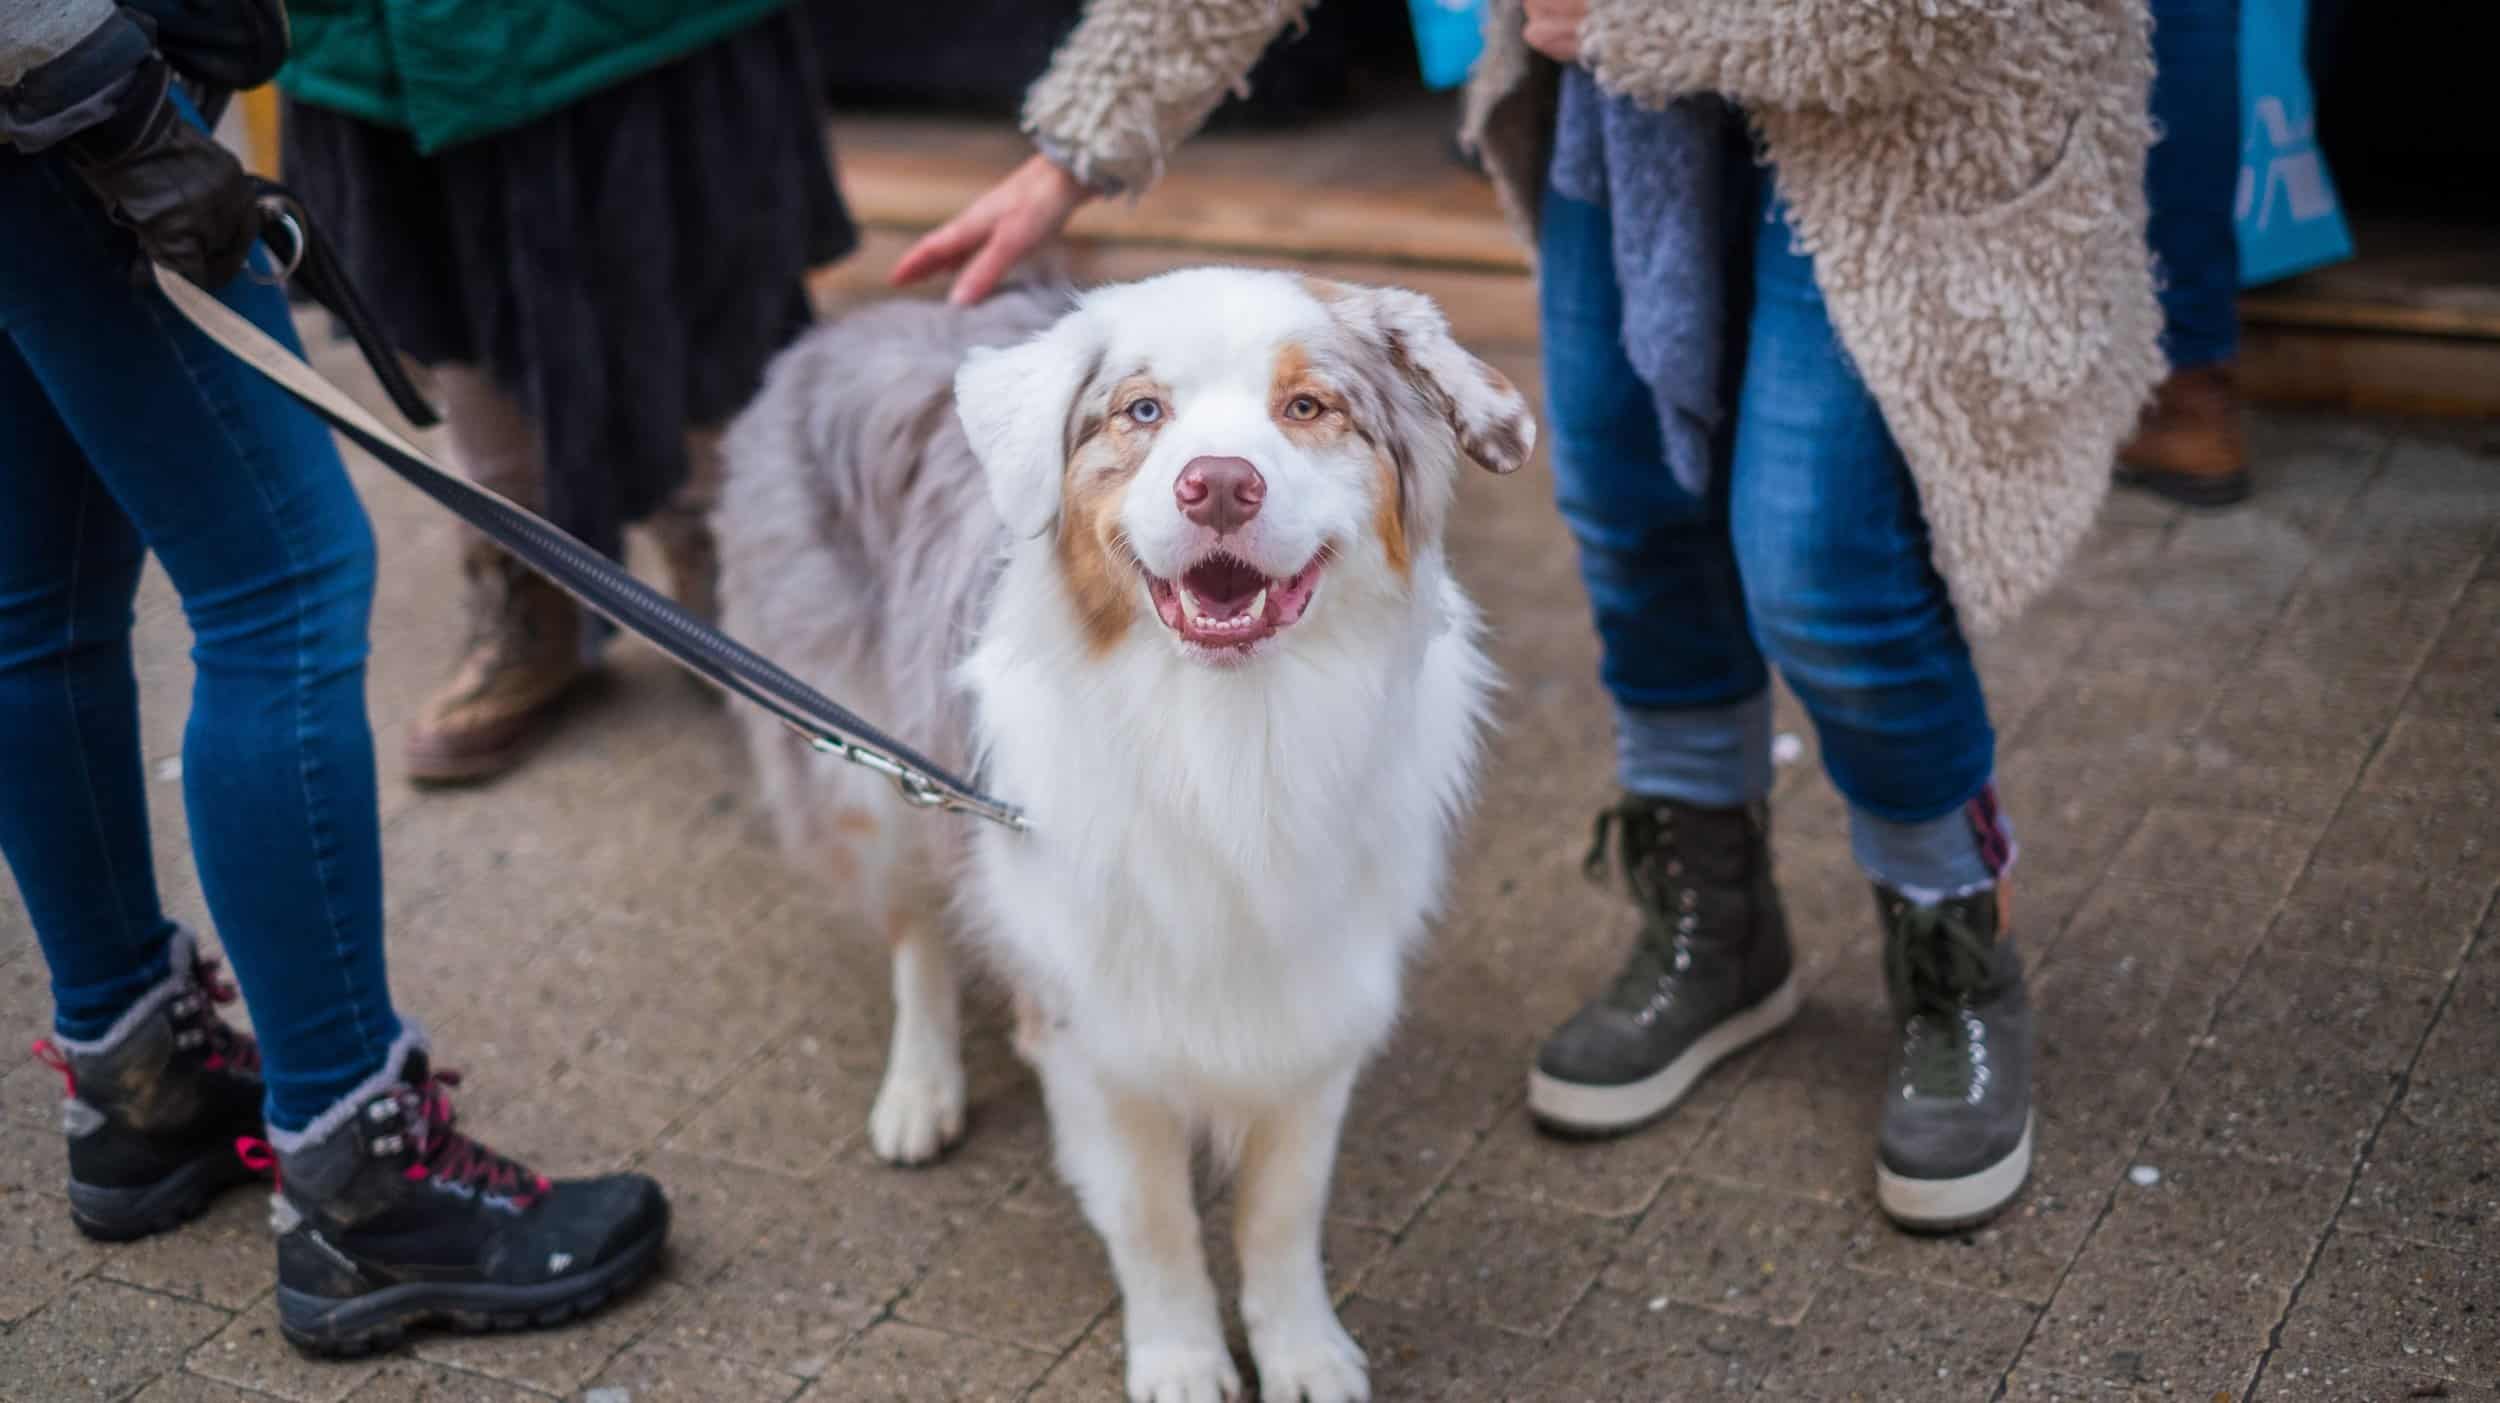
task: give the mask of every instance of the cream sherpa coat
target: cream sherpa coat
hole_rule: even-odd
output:
[[[2047,585],[2089,526],[2107,491],[2114,452],[2164,371],[2143,196],[2151,67],[2146,0],[1590,0],[1582,57],[1603,88],[1651,104],[1709,91],[1741,103],[1757,129],[1841,337],[1909,461],[1932,532],[1934,555],[1969,631],[1982,634],[2007,621]],[[1310,0],[1096,0],[1028,97],[1025,128],[1089,185],[1141,190]],[[1465,137],[1485,156],[1513,222],[1529,241],[1553,136],[1557,67],[1523,44],[1521,0],[1492,0],[1486,45],[1468,93]]]

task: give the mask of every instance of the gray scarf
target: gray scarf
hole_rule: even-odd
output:
[[[1679,486],[1699,497],[1712,479],[1716,433],[1725,411],[1723,369],[1731,332],[1728,316],[1729,258],[1737,216],[1731,212],[1731,159],[1742,159],[1741,128],[1735,108],[1716,96],[1693,95],[1657,111],[1603,92],[1586,69],[1574,65],[1564,73],[1550,178],[1559,194],[1610,209],[1614,266],[1621,295],[1623,350],[1655,399],[1668,466]]]

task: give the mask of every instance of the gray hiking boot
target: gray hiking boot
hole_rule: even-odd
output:
[[[128,1242],[173,1229],[204,1212],[221,1192],[255,1177],[237,1151],[237,1141],[264,1133],[257,1043],[225,1023],[215,1008],[237,997],[188,931],[178,931],[168,950],[169,970],[97,1043],[84,1044],[48,1038],[36,1042],[35,1055],[64,1078],[63,1127],[67,1139],[68,1197],[73,1224],[91,1239]]]
[[[1773,882],[1767,835],[1767,808],[1706,809],[1667,800],[1628,795],[1598,817],[1585,866],[1593,880],[1605,879],[1610,836],[1615,840],[1614,860],[1641,914],[1642,926],[1625,965],[1609,986],[1545,1041],[1531,1073],[1528,1102],[1531,1115],[1548,1129],[1571,1134],[1612,1134],[1638,1127],[1671,1109],[1711,1067],[1790,1021],[1799,1005],[1788,933]]]
[[[322,1357],[357,1357],[397,1345],[411,1328],[428,1324],[466,1333],[531,1329],[561,1324],[597,1309],[645,1280],[657,1266],[670,1227],[671,1209],[659,1184],[637,1173],[553,1181],[458,1131],[449,1096],[457,1074],[433,1069],[424,1051],[413,1051],[387,1072],[388,1084],[366,1091],[304,1132],[305,1141],[277,1152],[281,1191],[273,1208],[278,1267],[276,1297],[282,1335],[301,1352]]]
[[[1891,1007],[1900,1027],[1900,1040],[1879,1136],[1878,1197],[1882,1209],[1900,1226],[1933,1232],[1966,1227],[1993,1217],[2019,1193],[2030,1172],[2033,1150],[2031,1082],[2032,1026],[2020,958],[2011,934],[2000,929],[2000,902],[1995,890],[1924,906],[1878,884],[1875,894],[1884,930],[1884,970]]]

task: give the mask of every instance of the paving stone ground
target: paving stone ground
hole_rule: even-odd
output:
[[[1781,726],[1803,744],[1779,782],[1778,861],[1813,983],[1807,1013],[1784,1038],[1724,1069],[1664,1124],[1616,1144],[1559,1144],[1528,1131],[1519,1108],[1528,1049],[1617,959],[1625,918],[1577,875],[1589,815],[1608,795],[1609,752],[1590,632],[1542,471],[1465,481],[1454,554],[1490,619],[1509,690],[1449,917],[1413,978],[1408,1022],[1356,1099],[1328,1231],[1331,1273],[1384,1400],[2261,1400],[2266,1403],[2500,1402],[2500,452],[2486,428],[2270,414],[2257,420],[2259,496],[2243,510],[2193,515],[2121,495],[2058,591],[1982,656],[2003,745],[2003,789],[2026,846],[2014,896],[2042,1011],[2040,1165],[2027,1195],[1995,1226],[1938,1240],[1899,1236],[1872,1209],[1870,1155],[1884,1033],[1868,903],[1807,726],[1784,699]],[[972,1139],[933,1169],[882,1169],[862,1144],[887,1016],[882,951],[781,866],[763,833],[728,716],[634,645],[527,771],[485,792],[418,795],[395,763],[406,719],[457,643],[449,521],[365,462],[357,465],[384,551],[369,694],[382,754],[392,959],[401,1000],[471,1074],[464,1112],[487,1134],[561,1172],[638,1164],[666,1177],[680,1206],[675,1250],[655,1286],[585,1326],[539,1337],[428,1341],[389,1363],[308,1365],[276,1338],[262,1202],[244,1193],[177,1237],[105,1250],[70,1232],[59,1196],[51,1073],[28,1063],[1,1077],[0,1395],[16,1403],[492,1401],[1116,1399],[1120,1327],[1103,1255],[1052,1176],[1036,1087],[1007,1049],[995,998],[974,1018]],[[162,874],[179,916],[205,923],[177,799],[188,637],[162,577],[149,577],[138,632]],[[1432,277],[1463,331],[1526,385],[1538,380],[1517,280]],[[22,907],[0,893],[0,1027],[40,1031],[48,1000]],[[1100,255],[1097,271],[1139,272],[1158,255]]]

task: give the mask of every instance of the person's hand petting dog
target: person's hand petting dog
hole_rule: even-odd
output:
[[[1523,38],[1529,47],[1549,58],[1567,65],[1576,64],[1580,56],[1580,29],[1587,17],[1587,0],[1526,0]]]
[[[914,242],[889,273],[890,284],[900,287],[953,271],[948,301],[961,307],[986,299],[1017,264],[1057,234],[1094,193],[1049,158],[1036,153],[951,220]],[[1526,0],[1523,36],[1531,48],[1561,63],[1576,63],[1579,56],[1579,31],[1587,15],[1587,0]]]
[[[1058,233],[1093,193],[1048,158],[1037,153],[950,221],[918,240],[897,262],[889,275],[891,283],[901,287],[950,270],[958,270],[948,298],[956,306],[968,305],[985,299],[1020,261]]]

